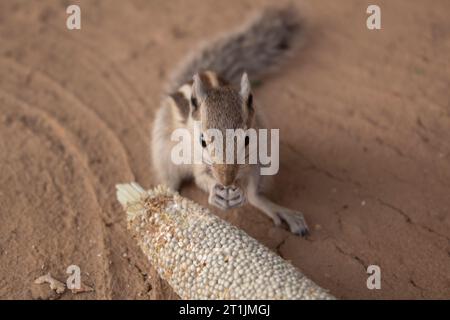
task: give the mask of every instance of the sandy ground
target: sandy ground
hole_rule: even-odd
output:
[[[275,128],[281,128],[281,168],[273,198],[283,204],[303,211],[313,230],[306,241],[276,227],[261,213],[249,207],[217,214],[246,231],[290,261],[315,281],[340,298],[450,298],[450,18],[450,1],[376,1],[382,8],[382,31],[369,31],[365,26],[367,0],[325,1],[304,1],[301,9],[308,24],[308,38],[304,46],[281,71],[265,80],[255,93]],[[136,180],[146,188],[154,185],[148,145],[149,129],[165,79],[173,66],[195,43],[241,23],[251,12],[270,1],[233,0],[229,1],[82,1],[82,31],[68,31],[65,27],[65,8],[76,1],[21,1],[3,0],[0,6],[0,298],[67,299],[164,299],[176,297],[167,284],[160,280],[127,233],[123,212],[115,198],[115,183]],[[32,280],[49,271],[60,280],[66,279],[65,269],[73,263],[81,267],[83,282],[95,288],[94,293],[57,295],[44,286],[34,285]],[[366,287],[366,267],[372,264],[380,265],[382,273],[382,289],[370,291]],[[206,205],[206,196],[190,185],[183,193]]]

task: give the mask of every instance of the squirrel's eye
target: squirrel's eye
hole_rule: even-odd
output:
[[[248,134],[246,137],[245,135],[245,146],[248,146],[250,141]]]
[[[206,148],[207,145],[205,139],[204,141],[204,137],[202,133],[200,136],[200,142],[203,148]]]

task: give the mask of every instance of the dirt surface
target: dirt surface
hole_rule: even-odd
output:
[[[450,1],[376,1],[382,8],[382,31],[369,31],[365,25],[367,1],[353,0],[339,1],[304,1],[300,6],[308,25],[308,36],[304,46],[279,72],[264,80],[255,93],[260,106],[271,118],[272,127],[281,129],[281,170],[277,177],[273,199],[287,206],[302,210],[312,229],[311,235],[306,241],[274,226],[263,214],[249,207],[217,214],[243,229],[293,263],[316,282],[341,298],[450,298],[450,18]],[[76,1],[20,1],[4,0],[0,5],[0,298],[67,299],[164,299],[176,297],[167,284],[160,280],[127,233],[123,212],[115,198],[115,183],[135,180],[147,187],[154,185],[149,150],[149,128],[168,73],[195,43],[240,24],[251,12],[270,1],[233,0],[229,1],[82,1],[82,31],[70,31],[65,28],[66,7]],[[81,267],[83,282],[96,289],[91,293],[57,295],[46,286],[33,284],[36,278],[49,272],[57,279],[65,281],[65,270],[72,263]],[[366,266],[379,264],[382,274],[382,290],[367,290]],[[203,204],[207,203],[207,196],[190,185],[182,192]]]

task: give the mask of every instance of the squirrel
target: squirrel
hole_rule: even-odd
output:
[[[155,117],[153,125],[151,147],[153,165],[160,181],[177,192],[185,180],[194,180],[197,186],[209,194],[208,203],[223,210],[239,207],[248,202],[271,218],[276,226],[286,223],[292,233],[303,236],[308,235],[308,228],[302,213],[279,205],[268,199],[264,194],[264,181],[267,177],[260,174],[260,164],[225,164],[215,161],[214,150],[220,142],[207,135],[207,129],[217,129],[223,132],[227,129],[260,129],[265,127],[260,108],[255,105],[248,74],[254,79],[258,79],[276,66],[293,51],[302,32],[301,24],[295,11],[290,8],[266,8],[238,30],[226,34],[213,41],[207,42],[188,56],[186,60],[176,69],[167,85],[167,92]],[[174,164],[171,160],[171,151],[177,142],[171,140],[171,133],[178,128],[186,128],[191,134],[193,142],[198,144],[203,162],[198,164]],[[251,151],[245,138],[246,157]],[[198,136],[193,136],[196,131]]]

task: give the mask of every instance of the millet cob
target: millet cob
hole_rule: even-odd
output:
[[[277,255],[241,230],[214,215],[207,209],[185,198],[163,186],[159,186],[152,190],[146,191],[135,183],[117,185],[117,198],[127,212],[127,221],[129,229],[137,240],[139,245],[161,277],[166,280],[182,299],[335,299],[331,295],[297,270],[294,266]]]

